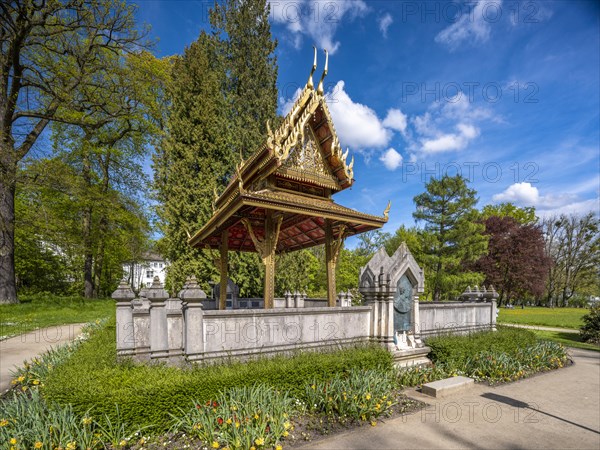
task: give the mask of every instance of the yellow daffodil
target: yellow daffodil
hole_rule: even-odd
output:
[[[369,393],[368,392],[365,396],[366,400],[370,400],[371,398],[371,394]]]
[[[12,445],[16,445],[17,443],[17,439],[15,438],[11,438],[10,440],[10,444]]]
[[[92,418],[90,417],[84,417],[82,420],[83,424],[86,425],[90,425],[92,422]]]
[[[377,423],[375,422],[377,421],[371,421],[370,423],[372,427],[375,427]]]
[[[77,446],[76,442],[68,442],[66,448],[68,450],[74,450],[78,447]]]
[[[284,423],[284,427],[286,430],[290,428],[291,427],[291,423],[288,421],[287,421]]]
[[[9,423],[7,419],[3,419],[1,420],[0,421],[0,427],[3,427],[8,425]]]
[[[38,441],[36,443],[35,441],[34,447],[35,449],[39,449],[42,448],[43,444],[42,442]]]
[[[255,439],[255,444],[258,446],[260,446],[264,444],[264,439],[262,438],[259,438]]]
[[[283,437],[287,437],[289,434],[289,432],[288,431],[284,431],[282,434]]]
[[[213,441],[211,447],[215,449],[219,449],[220,448],[220,444],[216,441]]]
[[[283,447],[281,445],[277,445],[275,448],[275,450],[282,450]]]
[[[232,419],[230,418],[229,417],[226,421],[226,422],[228,425],[232,424]]]
[[[119,444],[119,446],[123,447],[127,445],[127,441],[125,440],[121,440]]]

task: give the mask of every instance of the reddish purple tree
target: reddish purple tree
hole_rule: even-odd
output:
[[[523,225],[511,217],[505,217],[491,216],[485,222],[485,233],[489,236],[488,253],[476,262],[476,269],[486,275],[485,283],[494,285],[499,294],[498,305],[515,300],[521,300],[525,297],[533,297],[538,298],[543,294],[549,266],[551,262],[550,258],[546,255],[543,235],[540,227],[536,225]]]

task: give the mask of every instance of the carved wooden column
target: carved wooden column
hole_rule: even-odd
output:
[[[328,307],[335,307],[337,298],[336,285],[336,267],[339,254],[343,241],[345,230],[345,226],[341,225],[337,239],[334,238],[333,229],[330,219],[325,219],[325,235],[326,239],[325,244],[327,279],[327,289]]]
[[[228,282],[228,231],[224,230],[221,236],[220,255],[219,261],[220,277],[220,284],[219,307],[220,310],[226,310],[226,305]]]
[[[264,292],[264,308],[269,309],[273,308],[274,298],[275,276],[275,253],[277,245],[279,233],[283,218],[282,214],[275,217],[272,210],[266,210],[265,216],[264,233],[264,238],[260,241],[255,233],[250,222],[246,219],[241,219],[247,229],[256,249],[260,256],[265,267]]]

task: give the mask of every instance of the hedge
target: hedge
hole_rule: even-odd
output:
[[[281,391],[288,391],[291,396],[303,400],[305,395],[305,383],[327,380],[335,374],[347,373],[354,369],[376,369],[387,370],[392,367],[391,354],[380,346],[362,346],[326,353],[303,352],[289,357],[283,356],[247,362],[185,368],[168,367],[164,365],[144,365],[131,362],[117,362],[115,344],[115,325],[113,321],[97,332],[75,352],[68,361],[52,370],[48,376],[43,391],[47,399],[63,405],[71,404],[77,413],[84,414],[89,410],[91,415],[100,420],[105,416],[114,422],[118,416],[131,430],[148,426],[159,432],[168,428],[171,413],[176,412],[178,407],[188,405],[192,398],[201,401],[211,400],[228,388],[264,383]]]
[[[446,335],[427,339],[426,344],[431,348],[430,359],[435,363],[441,363],[462,366],[473,356],[483,351],[502,353],[512,356],[516,355],[519,350],[535,345],[538,341],[535,333],[529,330],[510,327],[503,327],[499,326],[497,331],[480,332],[467,335]]]

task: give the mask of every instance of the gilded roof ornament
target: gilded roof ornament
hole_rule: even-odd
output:
[[[324,49],[324,51],[326,56],[326,60],[324,69],[317,89],[317,94],[322,95],[323,95],[324,91],[324,78],[327,76],[328,72],[328,53],[326,49]]]
[[[383,213],[383,216],[387,222],[388,218],[389,220],[389,214],[391,207],[391,199],[388,203],[388,204]]]
[[[317,50],[315,46],[313,46],[314,52],[314,62],[308,79],[306,87],[313,90],[314,86],[313,79],[313,75],[316,70],[317,66]]]

